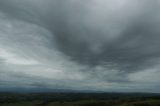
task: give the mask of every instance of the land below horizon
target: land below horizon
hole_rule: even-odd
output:
[[[32,93],[23,92],[25,93],[15,92],[0,92],[0,106],[160,106],[160,94],[158,93],[86,93],[88,92],[83,93],[73,92],[74,93],[68,92],[42,92],[36,93],[30,92]]]

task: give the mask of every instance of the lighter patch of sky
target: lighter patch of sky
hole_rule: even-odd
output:
[[[13,84],[10,83],[18,83],[15,85],[20,86],[34,86],[30,84],[35,82],[33,78],[33,81],[28,79],[34,77],[39,77],[42,81],[39,82],[43,82],[44,79],[52,80],[54,82],[49,82],[50,84],[48,85],[53,86],[56,81],[62,81],[61,85],[63,85],[63,80],[77,81],[81,81],[85,79],[85,75],[77,71],[82,68],[78,66],[77,65],[77,64],[70,62],[68,58],[54,48],[54,44],[52,50],[51,49],[46,47],[46,46],[49,41],[44,39],[41,35],[45,34],[45,36],[50,36],[47,30],[43,28],[30,23],[25,22],[20,20],[12,19],[8,16],[2,13],[1,12],[0,21],[1,22],[0,29],[0,61],[1,59],[0,65],[3,66],[0,70],[1,75],[4,74],[1,77],[0,82],[2,82],[6,83],[5,86],[8,85],[8,86]],[[28,78],[20,78],[17,76],[22,76],[24,75],[28,77]],[[17,72],[21,75],[19,75],[15,76]],[[4,73],[3,69],[4,71],[5,69],[5,75]],[[28,80],[30,81],[28,83],[27,80]]]

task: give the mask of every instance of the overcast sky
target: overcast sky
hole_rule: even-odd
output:
[[[124,92],[160,92],[160,22],[160,0],[0,0],[0,89],[20,87],[21,88],[40,88],[63,89],[84,90],[88,90]]]

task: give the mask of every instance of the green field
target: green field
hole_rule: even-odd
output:
[[[129,102],[118,102],[114,101],[110,102],[106,101],[84,101],[68,102],[42,102],[34,101],[30,102],[32,101],[25,102],[9,103],[5,103],[0,105],[1,106],[160,106],[160,100],[147,100],[145,101]]]
[[[25,93],[27,94],[6,93],[2,93],[1,95],[0,93],[0,106],[160,106],[160,98],[159,94],[124,94],[106,93],[43,93],[37,94],[39,93],[34,94],[30,93],[30,94]]]

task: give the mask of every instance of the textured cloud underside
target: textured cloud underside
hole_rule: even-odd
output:
[[[57,89],[58,88],[69,89],[92,90],[115,91],[142,91],[159,92],[160,70],[159,71],[160,63],[160,15],[159,11],[160,1],[156,0],[152,1],[148,0],[87,0],[89,1],[81,0],[22,0],[1,0],[0,3],[0,77],[0,88],[13,87],[44,87]]]

